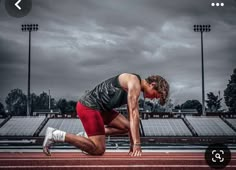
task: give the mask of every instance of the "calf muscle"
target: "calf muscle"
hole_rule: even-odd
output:
[[[92,155],[94,155],[97,149],[97,148],[93,141],[88,138],[83,137],[74,135],[72,134],[66,134],[65,142],[69,143],[75,146],[88,153]]]

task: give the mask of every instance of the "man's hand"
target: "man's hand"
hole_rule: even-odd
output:
[[[133,141],[132,136],[130,130],[128,134],[129,135],[130,141],[130,149],[128,155],[131,155],[133,151]],[[128,116],[128,121],[129,119],[129,114]]]
[[[133,145],[131,145],[130,148],[128,155],[132,155],[133,151]]]
[[[141,147],[140,145],[131,145],[130,148],[128,155],[133,156],[141,156],[142,152]]]
[[[133,151],[131,155],[132,156],[141,156],[142,152],[140,143],[139,145],[134,145],[133,147]]]

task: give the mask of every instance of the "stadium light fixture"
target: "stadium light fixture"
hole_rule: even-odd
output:
[[[34,31],[38,31],[39,27],[39,25],[37,24],[23,24],[21,28],[22,32],[29,32],[29,47],[28,62],[28,85],[27,100],[27,116],[30,116],[31,108],[31,104],[30,89],[30,76],[31,66],[30,68],[31,64],[31,32]]]
[[[203,32],[210,32],[211,30],[211,25],[194,25],[194,32],[200,32],[201,34],[201,55],[202,71],[202,113],[205,117],[206,114],[205,109],[205,89],[204,85],[205,87],[204,82],[204,65],[203,50]]]

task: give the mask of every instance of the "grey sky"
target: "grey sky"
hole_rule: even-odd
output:
[[[200,34],[193,31],[193,24],[211,24],[212,31],[204,35],[205,83],[206,93],[211,91],[216,94],[220,89],[222,94],[236,65],[236,48],[235,44],[236,36],[236,1],[232,0],[218,1],[225,3],[224,7],[211,7],[211,0],[165,0],[49,0],[33,0],[33,8],[29,15],[20,19],[9,16],[4,8],[4,0],[0,5],[0,75],[1,79],[0,92],[0,101],[3,102],[9,91],[15,88],[21,88],[26,94],[27,86],[28,39],[28,34],[20,31],[21,24],[36,23],[40,26],[39,31],[32,34],[32,54],[31,91],[39,94],[50,89],[53,97],[58,98],[63,97],[76,100],[83,94],[85,90],[90,89],[103,80],[123,72],[132,72],[140,74],[142,78],[152,74],[158,74],[164,77],[171,83],[171,97],[177,105],[189,99],[196,99],[201,101],[201,67]]]

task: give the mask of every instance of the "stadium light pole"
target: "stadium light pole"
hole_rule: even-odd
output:
[[[201,34],[201,55],[202,71],[202,113],[205,117],[206,114],[205,109],[205,94],[204,79],[204,65],[203,50],[203,32],[210,32],[211,30],[211,25],[194,25],[194,31],[196,32],[200,32]]]
[[[38,24],[23,24],[21,29],[23,33],[24,32],[29,32],[29,47],[28,62],[28,85],[27,100],[27,116],[30,116],[31,108],[31,104],[30,89],[30,76],[31,66],[30,68],[31,62],[31,32],[33,31],[37,31],[39,27]]]
[[[51,99],[50,92],[50,88],[49,90],[49,112],[51,109]]]

